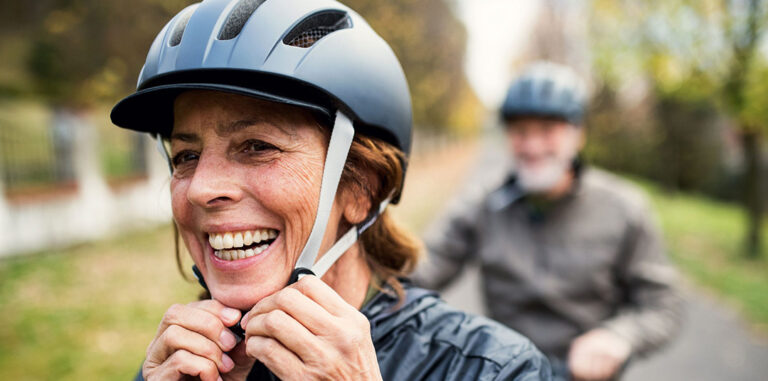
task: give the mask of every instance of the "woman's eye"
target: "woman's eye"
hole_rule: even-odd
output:
[[[196,152],[190,151],[182,151],[175,155],[172,160],[174,167],[187,163],[191,161],[197,160],[199,156]]]
[[[278,149],[274,145],[258,140],[249,140],[244,143],[244,152],[251,152],[256,153]]]

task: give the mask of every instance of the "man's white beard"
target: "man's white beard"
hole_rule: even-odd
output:
[[[570,169],[571,165],[572,159],[558,158],[547,158],[545,162],[535,166],[531,166],[520,163],[518,163],[516,172],[518,185],[525,193],[544,193],[549,191],[556,187]]]
[[[521,190],[527,193],[546,193],[552,191],[565,177],[567,173],[571,170],[574,159],[577,157],[581,147],[579,130],[572,128],[567,131],[568,135],[561,141],[559,146],[553,149],[554,152],[539,159],[537,165],[531,165],[520,159],[515,160],[515,164],[517,177],[517,183]]]

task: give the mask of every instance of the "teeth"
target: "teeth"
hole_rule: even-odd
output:
[[[268,248],[268,245],[265,244],[265,245],[258,246],[254,251],[256,254],[259,254],[264,251]]]
[[[224,248],[232,248],[234,244],[233,236],[232,233],[225,233],[223,236],[223,240]]]
[[[278,231],[271,229],[257,229],[259,230],[237,232],[215,233],[209,234],[209,243],[214,250],[223,251],[226,249],[238,249],[267,240],[275,239],[278,235]],[[238,258],[240,254],[236,252],[229,255],[233,258]]]
[[[244,235],[243,236],[243,243],[245,246],[250,245],[253,243],[253,236],[251,231],[246,231]]]
[[[260,254],[266,250],[269,245],[265,244],[252,249],[242,250],[215,250],[214,255],[220,259],[227,261],[234,261],[239,259],[243,259],[255,256]]]

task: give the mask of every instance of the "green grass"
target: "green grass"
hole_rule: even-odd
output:
[[[700,196],[668,193],[657,186],[646,182],[638,182],[650,195],[663,228],[671,257],[685,275],[698,285],[710,290],[723,297],[765,331],[768,326],[768,250],[764,250],[763,259],[746,259],[743,253],[743,243],[746,232],[746,217],[737,204],[714,201]],[[763,234],[764,240],[768,240],[768,226],[764,226]]]
[[[194,300],[197,287],[182,280],[175,268],[172,252],[170,228],[156,231],[131,234],[127,236],[63,251],[38,254],[0,262],[0,376],[1,380],[40,380],[131,379],[140,365],[145,347],[151,340],[161,316],[170,304]]]

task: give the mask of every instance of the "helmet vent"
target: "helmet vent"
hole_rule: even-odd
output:
[[[309,16],[290,31],[282,41],[288,45],[303,48],[308,48],[327,35],[336,31],[353,27],[352,26],[351,20],[345,11],[326,11]]]
[[[242,30],[245,24],[256,9],[267,0],[241,0],[233,9],[227,18],[218,36],[218,40],[227,40],[235,38]]]
[[[195,6],[190,7],[180,15],[177,22],[175,23],[171,38],[169,42],[169,46],[176,46],[180,44],[183,35],[189,20],[197,7],[197,5],[193,5]]]

